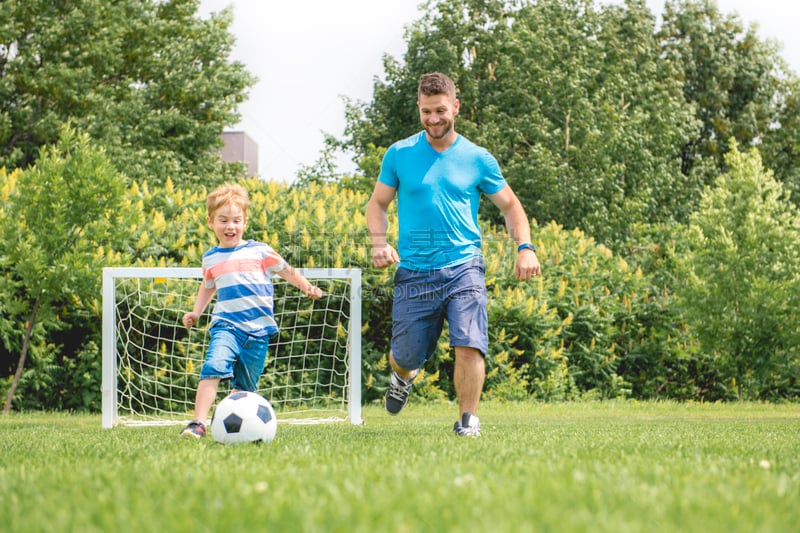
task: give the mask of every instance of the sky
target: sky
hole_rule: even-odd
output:
[[[354,101],[370,102],[375,78],[383,75],[383,57],[388,55],[400,60],[406,50],[404,32],[406,27],[421,17],[420,0],[295,0],[284,2],[268,0],[201,0],[201,17],[232,5],[234,19],[231,30],[236,40],[231,58],[241,62],[259,81],[250,89],[247,101],[240,106],[241,122],[226,129],[245,132],[259,147],[259,175],[263,179],[291,182],[300,168],[312,165],[320,158],[326,133],[338,138],[343,137],[345,124],[345,96]],[[800,32],[796,29],[800,16],[800,4],[786,0],[717,0],[718,9],[727,14],[737,13],[746,24],[757,23],[760,38],[777,40],[782,46],[781,54],[795,72],[800,73]],[[664,0],[646,0],[653,14],[660,15]],[[346,171],[354,168],[347,158],[337,160],[341,170]]]

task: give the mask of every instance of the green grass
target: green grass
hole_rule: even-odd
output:
[[[800,405],[635,403],[483,404],[480,413],[484,436],[478,439],[457,438],[450,432],[456,417],[454,405],[409,405],[399,417],[390,417],[377,407],[364,408],[366,425],[280,426],[272,445],[221,446],[209,439],[194,441],[178,439],[178,427],[124,427],[102,430],[99,416],[51,414],[17,414],[0,417],[0,530],[13,532],[112,531],[162,532],[201,531],[481,532],[644,532],[659,531],[704,532],[796,531],[800,520]]]

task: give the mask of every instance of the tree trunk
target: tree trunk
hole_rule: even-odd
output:
[[[24,340],[17,368],[10,388],[7,395],[3,409],[3,414],[7,414],[11,411],[11,406],[14,394],[21,378],[29,347],[32,330],[34,326],[41,300],[41,296],[35,300],[26,328]]]

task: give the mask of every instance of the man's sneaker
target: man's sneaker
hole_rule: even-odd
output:
[[[180,436],[183,437],[190,437],[198,439],[206,436],[206,429],[205,424],[197,420],[193,420],[181,431]]]
[[[470,436],[477,437],[481,435],[479,421],[478,417],[465,411],[462,416],[461,420],[456,422],[453,429],[454,433],[459,436]]]
[[[386,391],[385,400],[385,406],[388,413],[392,415],[396,415],[402,410],[406,403],[408,398],[409,392],[413,382],[413,377],[407,380],[403,379],[394,371],[392,371],[390,383]]]

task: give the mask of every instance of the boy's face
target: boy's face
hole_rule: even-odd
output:
[[[214,212],[212,217],[207,219],[209,226],[214,232],[221,248],[232,248],[240,245],[243,241],[243,235],[247,220],[246,215],[237,204],[230,203],[222,206]]]

